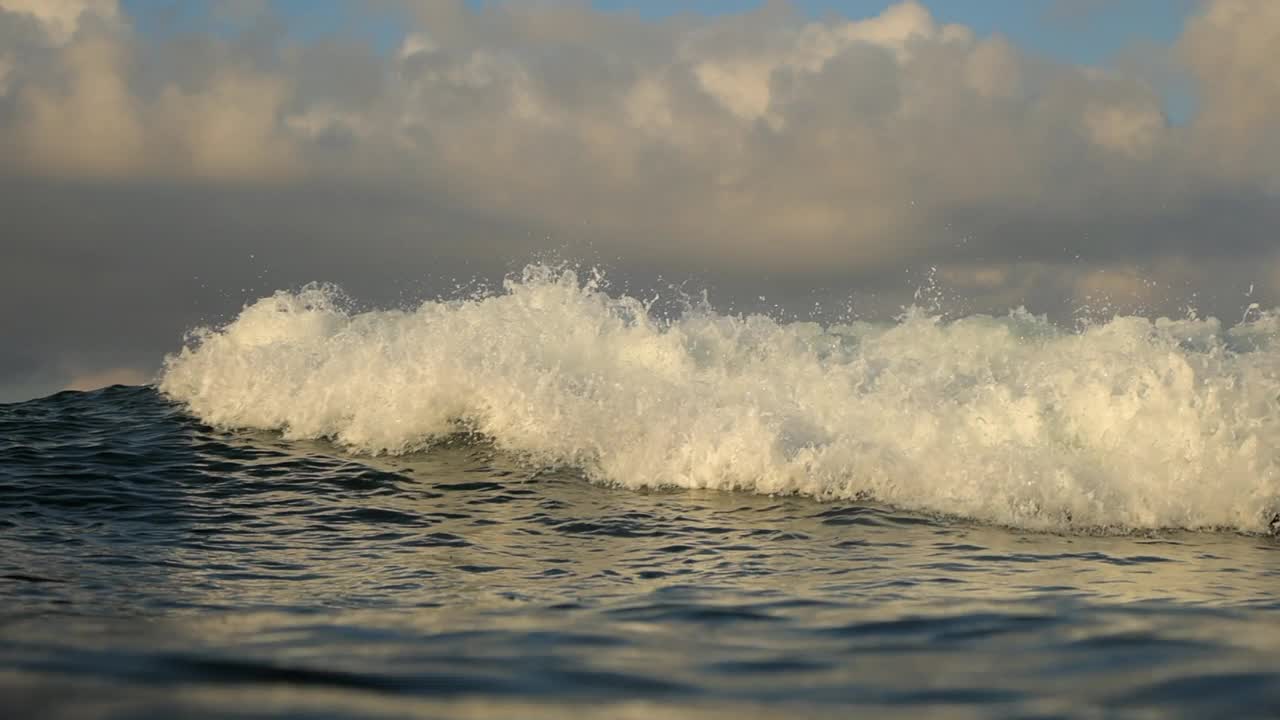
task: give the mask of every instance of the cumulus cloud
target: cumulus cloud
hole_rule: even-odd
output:
[[[67,43],[74,35],[79,28],[82,21],[87,19],[112,22],[119,20],[119,8],[117,0],[3,0],[0,4],[0,10],[23,16],[36,22],[46,35],[49,42],[59,45]]]
[[[1280,138],[1276,131],[1280,124],[1280,78],[1274,70],[1277,49],[1280,45],[1280,4],[1250,0],[1214,0],[1188,24],[1180,48],[1198,82],[1202,105],[1197,121],[1200,162],[1230,180],[1259,183],[1272,193],[1280,193]]]
[[[221,199],[227,213],[199,214],[208,232],[252,235],[278,258],[346,282],[366,278],[334,228],[350,228],[349,244],[369,246],[362,262],[462,265],[581,241],[610,262],[660,272],[689,268],[744,287],[762,276],[792,292],[817,285],[888,291],[904,269],[932,266],[979,310],[1023,302],[1049,309],[1109,294],[1122,306],[1161,309],[1162,299],[1218,288],[1225,295],[1256,281],[1262,292],[1278,293],[1273,229],[1280,218],[1280,81],[1272,66],[1280,38],[1280,5],[1262,0],[1207,0],[1166,55],[1181,63],[1197,86],[1199,103],[1189,123],[1170,124],[1157,81],[1133,68],[1087,67],[1053,62],[1002,38],[939,22],[920,1],[903,0],[874,18],[810,20],[780,2],[740,15],[651,21],[573,3],[490,3],[477,10],[460,0],[405,1],[405,39],[390,50],[339,37],[300,42],[262,25],[241,33],[169,39],[141,36],[111,0],[0,0],[0,164],[9,182],[50,197],[108,187],[142,206],[158,186],[212,199],[274,187],[285,199],[275,209]],[[208,208],[198,202],[111,216],[120,252],[182,244],[182,239],[157,240],[155,226],[182,227],[172,207]],[[56,222],[24,206],[24,228],[33,233]]]
[[[123,22],[114,0],[0,0],[0,22],[19,27],[34,20],[47,45],[14,60],[13,53],[2,54],[11,103],[6,137],[11,163],[33,175],[114,180],[142,177],[185,177],[257,180],[287,176],[291,171],[290,138],[276,135],[281,107],[287,98],[288,81],[236,58],[232,45],[198,43],[207,54],[193,59],[202,64],[195,81],[178,73],[165,77],[165,50],[143,44]]]

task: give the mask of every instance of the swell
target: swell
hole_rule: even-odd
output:
[[[328,438],[356,452],[398,454],[422,449],[461,430],[479,433],[532,464],[577,467],[594,480],[635,488],[666,486],[870,499],[903,508],[1044,530],[1180,528],[1264,532],[1280,503],[1280,361],[1275,314],[1227,329],[1215,320],[1176,320],[1127,317],[1069,332],[1024,311],[945,322],[914,310],[895,323],[822,326],[693,309],[674,321],[657,318],[637,298],[609,295],[595,281],[543,266],[532,266],[495,296],[424,303],[413,311],[350,312],[334,289],[315,286],[260,299],[227,326],[195,332],[188,346],[166,359],[160,390],[215,426],[280,430],[292,438]]]

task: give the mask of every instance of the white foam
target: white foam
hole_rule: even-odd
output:
[[[572,274],[537,265],[495,297],[423,304],[414,312],[347,313],[332,290],[316,287],[259,300],[223,329],[202,331],[191,346],[168,358],[160,388],[217,426],[277,429],[294,438],[327,437],[358,452],[403,454],[466,426],[536,463],[578,466],[592,478],[634,488],[660,486],[807,494],[823,498],[870,498],[899,507],[1037,529],[1225,528],[1261,532],[1280,505],[1280,332],[1275,314],[1264,314],[1227,332],[1215,321],[1124,318],[1072,332],[1020,311],[1003,318],[976,316],[945,323],[918,311],[891,325],[822,326],[692,311],[673,321],[656,320],[636,298],[611,296]]]

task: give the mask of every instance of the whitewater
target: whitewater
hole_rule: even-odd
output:
[[[316,285],[259,299],[224,326],[195,331],[181,351],[167,358],[157,388],[201,420],[217,428],[280,431],[286,440],[326,439],[359,456],[400,456],[432,448],[460,434],[481,437],[530,468],[572,468],[593,481],[635,489],[687,488],[848,500],[1035,531],[1125,533],[1167,529],[1267,532],[1280,506],[1280,315],[1264,312],[1228,328],[1216,319],[1123,317],[1066,329],[1024,310],[946,320],[915,307],[891,323],[786,322],[761,315],[722,314],[699,302],[670,317],[654,311],[654,302],[610,291],[601,274],[535,264],[491,294],[428,301],[410,310],[360,311],[335,287]]]
[[[1280,572],[1270,522],[1277,510],[1278,315],[1252,313],[1245,323],[1122,317],[1067,328],[1026,312],[948,319],[917,307],[891,322],[803,322],[716,310],[706,301],[619,292],[598,274],[536,264],[500,288],[381,311],[363,308],[336,288],[318,285],[255,300],[227,323],[193,332],[152,386],[117,386],[0,406],[0,704],[16,717],[659,718],[1029,717],[1271,717],[1280,705]]]

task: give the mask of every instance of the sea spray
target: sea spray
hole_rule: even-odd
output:
[[[258,300],[223,328],[201,330],[183,351],[168,358],[159,388],[206,422],[223,427],[274,429],[294,438],[328,438],[358,453],[404,453],[419,450],[465,426],[533,464],[576,466],[594,480],[634,488],[661,486],[804,494],[826,499],[868,499],[907,509],[1043,530],[1229,529],[1264,533],[1280,502],[1280,355],[1276,314],[1263,313],[1227,331],[1215,320],[1120,317],[1071,332],[1021,310],[1002,317],[972,316],[946,322],[917,309],[890,324],[783,323],[761,315],[732,316],[697,307],[674,319],[656,318],[644,301],[606,293],[598,281],[546,266],[532,266],[495,296],[425,302],[414,311],[352,312],[333,288],[315,286]]]

